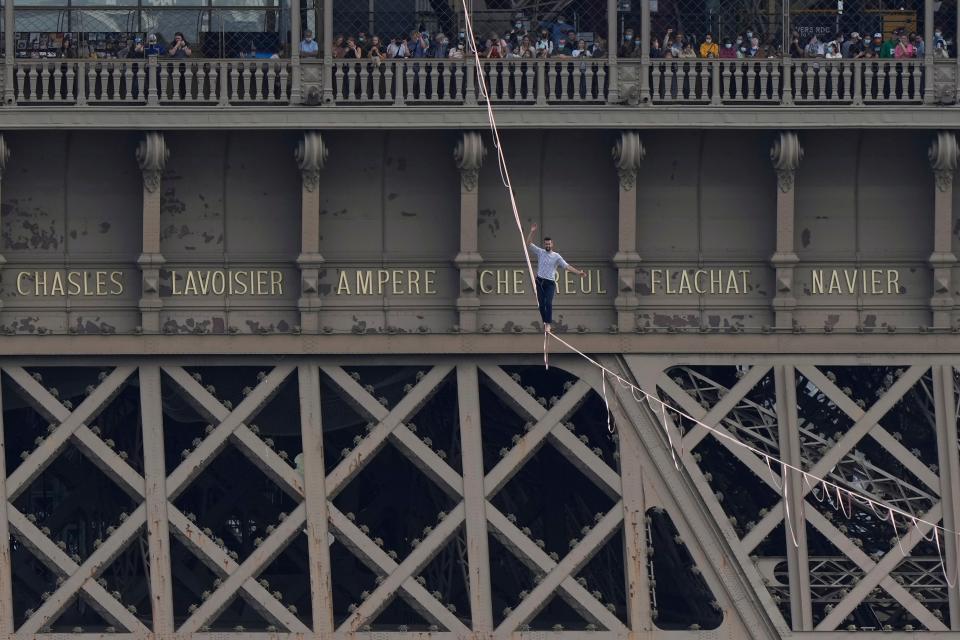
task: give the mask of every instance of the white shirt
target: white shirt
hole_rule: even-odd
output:
[[[555,252],[543,249],[532,243],[529,243],[530,248],[537,257],[538,264],[537,269],[537,277],[549,280],[555,280],[556,274],[558,268],[567,268],[568,265],[561,255]]]

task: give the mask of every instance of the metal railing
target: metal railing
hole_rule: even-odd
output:
[[[232,105],[476,105],[484,99],[473,60],[425,59],[387,60],[192,59],[101,60],[99,59],[17,59],[5,77],[8,106],[161,104]],[[551,60],[482,60],[482,83],[495,104],[522,106],[622,104],[685,105],[824,105],[915,104],[932,102],[932,63],[926,60],[838,60],[789,58],[754,60]]]

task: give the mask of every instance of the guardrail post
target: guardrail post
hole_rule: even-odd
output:
[[[322,93],[321,104],[325,106],[331,106],[335,105],[333,87],[333,59],[332,54],[333,32],[333,0],[323,0],[323,36],[322,45],[323,49],[322,88]]]
[[[83,106],[87,104],[87,73],[85,61],[80,60],[77,64],[77,82],[76,105],[79,106]]]
[[[159,68],[157,56],[150,56],[146,62],[147,81],[149,88],[147,99],[148,106],[159,106],[159,101],[158,85],[159,83]]]
[[[476,88],[476,74],[478,71],[475,60],[472,56],[468,56],[465,61],[466,74],[465,79],[465,87],[464,104],[468,106],[475,106],[477,103]]]
[[[289,106],[299,106],[301,102],[301,77],[300,54],[301,25],[300,4],[300,0],[290,0],[290,9],[291,13],[290,26],[290,44],[291,70],[292,74],[289,101]]]
[[[934,48],[933,37],[934,39],[934,0],[925,0],[924,5],[924,42],[923,75],[923,94],[922,98],[924,104],[934,104],[936,96],[935,89],[935,76],[933,52]]]
[[[639,80],[639,104],[646,106],[652,106],[650,83],[650,56],[649,56],[651,40],[650,17],[650,9],[649,0],[641,0],[641,62],[639,71],[640,75]]]
[[[608,103],[613,104],[620,102],[619,89],[619,82],[617,66],[617,52],[619,40],[619,36],[617,30],[617,16],[618,0],[607,0],[607,43],[609,66],[607,80],[609,87],[606,98]],[[600,92],[604,90],[600,85]]]
[[[721,64],[719,60],[708,60],[704,62],[711,65],[711,98],[710,103],[714,106],[719,106],[723,103],[721,99],[722,89],[721,84],[722,80],[721,69]]]
[[[219,89],[218,104],[220,106],[228,106],[230,102],[229,95],[229,84],[230,80],[229,75],[229,62],[221,60],[215,63],[220,67],[220,72],[218,76]]]
[[[788,56],[783,58],[782,75],[782,90],[781,105],[793,105],[793,64],[792,59]]]
[[[547,106],[547,101],[548,89],[547,84],[546,61],[541,60],[537,62],[537,91],[536,106]]]
[[[854,83],[853,104],[857,106],[863,106],[863,63],[854,61]]]

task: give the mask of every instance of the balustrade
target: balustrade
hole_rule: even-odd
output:
[[[194,104],[199,105],[291,105],[296,64],[301,71],[298,79],[304,104],[316,104],[309,89],[329,77],[333,104],[410,105],[477,104],[486,92],[494,103],[505,105],[571,105],[607,103],[611,98],[611,78],[620,78],[619,96],[630,95],[624,85],[646,74],[653,104],[714,105],[815,105],[922,104],[928,71],[925,60],[732,59],[714,60],[692,59],[653,60],[647,63],[632,59],[612,61],[606,59],[482,60],[478,77],[473,60],[425,59],[395,60],[332,60],[329,76],[323,72],[324,62],[280,59],[98,60],[77,59],[15,60],[13,74],[13,106],[56,105]],[[611,72],[612,65],[618,68],[619,75]]]

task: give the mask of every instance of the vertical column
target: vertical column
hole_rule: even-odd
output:
[[[786,547],[791,604],[791,618],[794,631],[813,631],[808,552],[807,548],[802,478],[798,474],[786,472],[781,475],[784,488],[784,501],[790,515],[785,521]],[[776,395],[776,407],[780,453],[784,461],[798,468],[802,468],[797,412],[795,371],[792,365],[778,365],[774,367]]]
[[[644,484],[642,461],[646,458],[641,450],[642,444],[628,417],[619,406],[612,406],[617,424],[622,426],[618,431],[618,444],[620,460],[621,487],[624,512],[624,558],[627,583],[627,603],[628,625],[635,638],[646,638],[653,627],[652,622],[647,548],[650,543],[647,539],[646,519],[647,503]]]
[[[10,551],[10,535],[7,515],[6,464],[2,398],[0,398],[0,479],[4,480],[0,485],[0,500],[2,500],[0,512],[0,633],[6,637],[13,637],[14,629],[14,615],[12,593],[12,559]]]
[[[300,57],[300,47],[299,45],[302,33],[301,24],[301,4],[300,0],[290,0],[290,9],[291,13],[290,26],[290,54],[292,74],[291,83],[290,106],[299,106],[301,102],[301,80]]]
[[[943,509],[943,524],[946,529],[960,532],[960,506],[956,503],[960,496],[960,459],[958,459],[956,397],[954,389],[954,374],[952,365],[935,365],[932,369],[935,416],[937,433],[938,462],[940,477],[940,496]],[[957,535],[944,535],[945,549],[945,568],[951,581],[955,580],[960,567],[958,563],[958,544]],[[960,589],[947,589],[947,593],[950,615],[950,628],[955,631],[960,630]]]
[[[0,195],[2,195],[2,183],[6,168],[10,155],[10,149],[5,140],[4,134],[0,133]],[[2,269],[6,262],[4,256],[0,253],[0,269]],[[0,309],[2,309],[3,305],[2,301],[0,301]]]
[[[618,293],[614,302],[617,313],[617,325],[621,331],[632,331],[636,321],[636,311],[639,304],[639,299],[636,293],[636,270],[641,260],[637,250],[637,201],[636,186],[637,174],[641,163],[645,156],[645,151],[637,131],[622,131],[613,149],[613,157],[619,178],[618,233],[618,250],[613,259],[618,275]]]
[[[933,104],[936,96],[935,83],[934,59],[933,54],[934,45],[933,41],[934,31],[934,4],[935,0],[925,0],[924,5],[924,58],[923,62],[924,66],[925,80],[923,84],[923,102],[926,104]]]
[[[143,189],[142,228],[142,252],[137,262],[141,272],[142,291],[139,303],[142,331],[149,333],[157,333],[160,329],[160,314],[163,304],[159,294],[160,269],[164,263],[160,250],[160,206],[162,174],[170,152],[166,146],[163,132],[147,132],[139,143],[136,152],[136,158],[142,173]]]
[[[795,173],[803,157],[803,151],[795,132],[782,131],[774,142],[770,154],[777,178],[777,224],[776,249],[771,259],[771,264],[776,271],[776,293],[772,303],[775,318],[774,327],[792,329],[794,309],[797,303],[794,293],[794,268],[799,259],[795,252],[794,235],[795,195]]]
[[[487,524],[485,509],[484,477],[480,410],[478,393],[479,389],[477,367],[472,363],[457,366],[457,379],[460,433],[462,448],[463,489],[469,570],[472,629],[476,634],[491,634],[494,628],[492,610]]]
[[[323,35],[321,43],[323,56],[322,96],[322,104],[329,106],[334,105],[333,94],[333,76],[332,72],[333,60],[332,54],[333,32],[333,4],[334,0],[322,0],[323,4],[323,19],[322,23],[323,31]],[[401,86],[398,79],[398,87]]]
[[[952,269],[958,260],[952,251],[953,182],[958,163],[958,144],[954,133],[941,131],[931,143],[928,154],[935,180],[934,197],[934,224],[933,251],[928,261],[933,273],[933,293],[930,301],[933,327],[945,328],[951,326],[953,305],[952,288]]]
[[[458,320],[461,331],[468,332],[476,332],[478,325],[478,313],[480,304],[478,294],[478,267],[483,261],[478,249],[478,176],[486,151],[481,135],[477,132],[464,132],[454,151],[454,158],[460,173],[460,249],[454,261],[459,270],[460,294],[457,300]]]
[[[4,0],[4,37],[5,41],[4,58],[5,69],[4,80],[4,103],[7,105],[12,105],[15,99],[14,94],[15,47],[14,36],[15,25],[14,4],[14,0]]]
[[[146,524],[150,564],[149,576],[154,637],[158,638],[171,637],[175,631],[172,598],[172,583],[164,449],[160,370],[158,366],[144,366],[139,369],[139,379],[144,459],[145,501],[147,513]]]
[[[322,638],[335,631],[332,598],[332,586],[330,568],[328,519],[324,464],[319,369],[314,363],[298,367],[299,394],[301,417],[301,428],[308,553],[309,554],[311,597],[314,634]]]
[[[639,84],[639,104],[645,106],[652,106],[650,86],[650,46],[652,42],[651,37],[650,12],[650,0],[640,0],[641,8],[641,62]]]
[[[608,80],[609,86],[607,102],[613,104],[619,102],[619,85],[617,63],[617,57],[619,41],[619,36],[617,28],[618,4],[618,0],[607,0],[607,51],[609,63]]]
[[[319,251],[319,207],[319,174],[327,159],[328,151],[319,132],[308,130],[298,144],[295,155],[302,178],[301,203],[301,252],[297,260],[301,275],[301,295],[298,301],[301,331],[313,333],[320,329],[320,301],[318,284],[319,270],[324,261]]]

